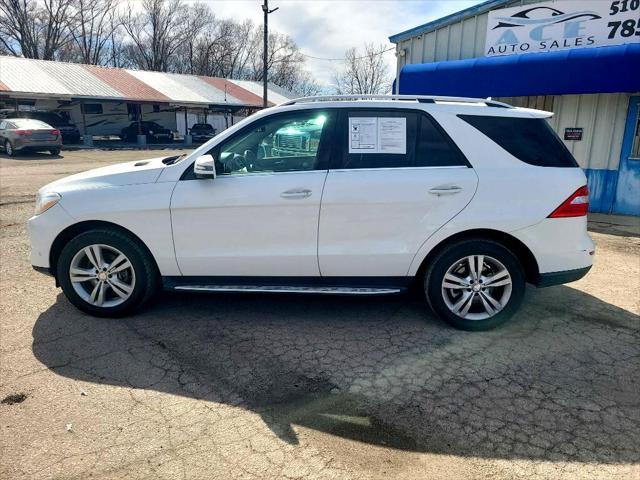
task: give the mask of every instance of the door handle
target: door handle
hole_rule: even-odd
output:
[[[450,195],[460,193],[463,189],[456,185],[448,185],[446,186],[439,186],[429,189],[429,193],[437,196]]]
[[[285,191],[280,194],[281,197],[287,199],[298,199],[307,198],[312,195],[312,190],[300,188],[296,188]]]

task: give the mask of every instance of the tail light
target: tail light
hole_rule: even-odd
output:
[[[51,131],[52,134],[56,136],[60,135],[60,130],[56,129],[55,129]]]
[[[33,131],[31,130],[25,130],[19,129],[14,132],[18,135],[25,136],[29,136],[33,134]]]
[[[555,210],[550,214],[548,218],[561,218],[578,217],[587,215],[589,203],[589,192],[587,186],[583,186],[577,190]]]

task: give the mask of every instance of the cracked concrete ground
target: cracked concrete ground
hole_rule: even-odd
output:
[[[25,224],[36,189],[55,178],[96,166],[145,156],[139,152],[72,152],[57,160],[45,155],[16,160],[0,159],[0,296],[0,399],[10,398],[0,405],[0,479],[71,479],[388,478],[550,478],[640,478],[640,227],[635,219],[618,222],[599,216],[593,235],[598,247],[594,269],[584,280],[565,286],[528,290],[521,312],[507,325],[487,333],[469,333],[453,330],[434,317],[417,295],[379,298],[163,294],[149,309],[127,320],[92,319],[72,308],[50,279],[30,270]]]

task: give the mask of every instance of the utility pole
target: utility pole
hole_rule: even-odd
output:
[[[264,15],[263,40],[263,106],[265,109],[268,105],[267,93],[268,91],[268,83],[267,79],[268,75],[268,15],[276,11],[279,7],[269,10],[268,4],[268,0],[264,0],[262,7]]]

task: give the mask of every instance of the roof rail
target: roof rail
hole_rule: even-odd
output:
[[[280,104],[279,106],[284,106],[305,103],[332,101],[351,101],[364,100],[373,101],[377,100],[382,101],[386,101],[390,100],[397,101],[410,101],[422,103],[448,102],[467,103],[483,103],[487,106],[505,108],[513,108],[511,105],[486,98],[487,99],[479,98],[430,95],[425,96],[419,95],[386,95],[364,94],[355,94],[351,95],[336,95],[310,96],[293,99]]]

